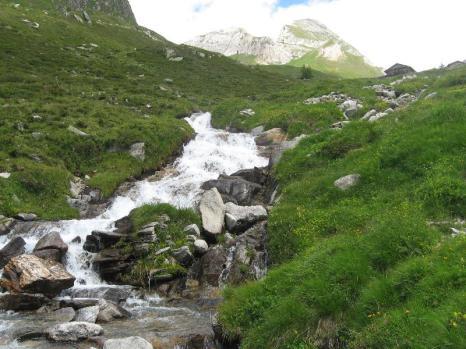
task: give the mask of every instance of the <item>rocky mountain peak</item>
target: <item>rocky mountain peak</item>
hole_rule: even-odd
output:
[[[120,17],[125,19],[136,24],[136,20],[132,11],[130,4],[128,0],[53,0],[53,2],[60,10],[65,11],[99,11]]]
[[[339,73],[338,64],[346,70],[351,69],[353,64],[357,65],[355,70],[359,71],[354,77],[375,76],[382,74],[380,70],[370,65],[361,53],[324,25],[313,19],[301,19],[284,26],[276,40],[269,37],[257,37],[240,28],[234,28],[207,33],[186,43],[189,45],[220,53],[237,59],[243,62],[259,64],[288,64],[295,65],[310,64],[326,71],[327,66],[329,71]]]

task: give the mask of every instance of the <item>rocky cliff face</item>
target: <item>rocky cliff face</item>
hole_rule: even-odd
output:
[[[296,65],[309,64],[325,71],[328,66],[337,71],[340,64],[346,69],[351,68],[351,64],[356,64],[355,69],[361,75],[373,76],[381,74],[380,70],[370,65],[363,55],[352,46],[343,40],[339,36],[317,21],[310,19],[297,20],[289,25],[284,26],[280,34],[276,40],[266,37],[256,37],[241,29],[223,30],[209,33],[198,37],[186,44],[241,59],[248,55],[250,63],[265,64],[292,64]]]
[[[135,23],[136,21],[130,5],[128,0],[53,0],[56,4],[59,9],[66,11],[82,11],[84,10],[99,11],[115,15]]]

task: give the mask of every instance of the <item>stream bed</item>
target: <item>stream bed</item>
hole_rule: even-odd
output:
[[[26,232],[22,231],[20,235],[26,242],[26,252],[30,252],[41,237],[53,231],[59,232],[68,249],[64,263],[67,269],[76,279],[74,287],[64,292],[60,297],[65,300],[70,297],[79,298],[102,298],[102,292],[126,293],[124,308],[131,312],[131,318],[103,324],[105,338],[121,338],[131,336],[139,336],[149,341],[159,340],[165,341],[166,346],[174,338],[193,334],[210,335],[212,331],[211,318],[216,309],[217,301],[193,300],[180,300],[175,303],[162,298],[154,293],[142,293],[124,286],[109,285],[100,279],[99,275],[91,268],[93,255],[84,251],[82,247],[87,235],[96,230],[113,230],[115,221],[128,215],[132,210],[145,204],[158,203],[168,203],[180,208],[195,208],[202,192],[201,185],[208,180],[216,179],[221,174],[227,175],[243,169],[267,166],[268,159],[259,155],[253,136],[240,133],[232,133],[211,128],[211,113],[197,113],[186,119],[196,133],[196,137],[184,147],[183,153],[168,169],[165,176],[155,182],[148,179],[135,182],[125,194],[114,198],[104,213],[95,218],[54,222],[35,222],[32,229]],[[42,340],[27,340],[20,343],[14,340],[16,332],[34,326],[48,327],[61,321],[48,314],[38,314],[34,312],[9,312],[0,312],[0,348],[92,348],[89,343],[66,344],[52,343]],[[14,230],[6,236],[0,237],[0,248],[17,234]]]

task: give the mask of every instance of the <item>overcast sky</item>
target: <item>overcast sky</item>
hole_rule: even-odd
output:
[[[297,19],[310,18],[320,21],[368,57],[373,64],[386,68],[396,62],[408,64],[419,70],[431,68],[457,60],[466,60],[466,0],[271,0],[130,0],[133,10],[140,25],[150,28],[174,42],[181,43],[189,40],[198,35],[216,30],[234,27],[241,27],[256,35],[276,37],[282,26]]]

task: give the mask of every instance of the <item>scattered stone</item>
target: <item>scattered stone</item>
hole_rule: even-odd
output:
[[[34,221],[37,219],[37,215],[32,213],[19,213],[13,217],[16,219],[25,222],[29,222]]]
[[[331,125],[331,128],[336,129],[341,129],[346,125],[350,123],[349,119],[344,121],[340,121],[335,123]]]
[[[264,207],[260,206],[239,206],[230,202],[225,205],[225,219],[227,228],[229,232],[238,233],[243,232],[253,225],[257,222],[266,219],[268,215]]]
[[[76,314],[75,310],[71,307],[65,307],[67,308],[62,308],[57,310],[52,313],[50,317],[54,319],[53,320],[64,323],[65,322],[69,322],[73,320],[75,318]]]
[[[209,190],[214,188],[218,190],[224,202],[232,202],[241,205],[251,205],[256,197],[260,192],[262,188],[261,184],[254,183],[234,174],[232,176],[220,175],[217,180],[211,180],[206,182],[202,185],[202,189]]]
[[[0,309],[4,310],[21,311],[29,311],[38,309],[45,304],[49,303],[51,300],[42,294],[15,293],[2,293],[0,296]]]
[[[68,131],[69,131],[74,134],[78,136],[85,137],[89,136],[90,135],[86,133],[73,126],[69,125],[71,126],[68,126]]]
[[[349,118],[355,114],[357,113],[357,111],[363,107],[357,100],[348,99],[346,101],[339,105],[339,109],[343,111],[345,118]]]
[[[43,118],[39,115],[35,114],[36,115],[32,115],[32,119],[36,121],[38,121],[42,119]]]
[[[253,137],[257,137],[258,136],[262,133],[264,132],[265,128],[265,127],[261,125],[261,126],[256,127],[252,129],[250,133]]]
[[[387,77],[391,77],[401,75],[406,75],[416,73],[416,72],[412,67],[398,63],[384,71]]]
[[[68,322],[70,323],[59,324],[47,329],[46,332],[47,338],[52,341],[61,342],[74,342],[87,339],[93,337],[103,334],[103,328],[100,326],[92,323],[82,322]]]
[[[4,267],[11,259],[12,258],[21,255],[25,252],[25,247],[26,243],[22,237],[15,237],[4,246],[0,251],[0,269]]]
[[[338,188],[342,190],[347,190],[352,187],[358,184],[360,180],[361,176],[358,174],[352,174],[340,178],[334,182],[334,185]]]
[[[157,256],[168,252],[171,250],[171,247],[166,247],[161,249],[160,248],[157,252],[156,250],[156,254]]]
[[[190,235],[194,235],[198,237],[200,237],[200,231],[199,227],[195,224],[193,224],[186,226],[183,230],[186,234]]]
[[[437,92],[433,92],[429,94],[425,97],[426,100],[431,99],[435,99],[433,98],[437,97],[438,93]]]
[[[204,240],[198,239],[194,241],[194,253],[199,256],[201,256],[207,252],[209,247],[208,246],[207,242]]]
[[[97,319],[100,309],[98,305],[95,306],[85,307],[78,310],[77,312],[74,320],[78,322],[82,322],[95,323]]]
[[[374,109],[373,109],[369,111],[360,119],[363,120],[369,120],[369,119],[377,114],[377,111]]]
[[[221,234],[223,229],[224,223],[225,207],[221,196],[217,188],[213,188],[204,192],[200,201],[199,209],[201,214],[202,220],[203,229],[207,234],[215,236]]]
[[[74,198],[78,198],[80,197],[82,192],[85,190],[86,186],[85,182],[80,178],[79,177],[75,177],[71,180],[70,181],[70,192],[72,197]]]
[[[169,59],[170,61],[175,62],[180,62],[184,60],[184,57],[178,56],[180,57],[174,57]]]
[[[153,349],[152,345],[144,339],[140,337],[127,337],[129,338],[111,339],[106,340],[104,344],[103,349],[129,349],[127,348],[136,349]]]
[[[334,92],[331,92],[330,94],[317,97],[308,98],[308,99],[304,101],[304,104],[309,105],[311,105],[323,103],[336,103],[340,104],[349,99],[347,95]]]
[[[8,218],[1,215],[0,216],[0,236],[7,235],[11,230],[15,223],[15,220],[12,218]]]
[[[33,255],[43,259],[50,260],[58,262],[61,262],[63,256],[61,252],[59,250],[55,249],[43,249],[45,250],[35,251],[32,253]]]
[[[97,322],[101,323],[105,323],[113,321],[115,319],[129,318],[131,315],[129,312],[120,306],[104,299],[100,299],[98,304],[99,308],[99,312],[97,318]]]
[[[256,137],[255,138],[255,143],[259,146],[269,146],[275,144],[279,144],[286,140],[286,134],[284,134],[283,130],[279,128],[274,128],[264,132]]]
[[[10,178],[11,174],[12,173],[7,172],[3,172],[1,173],[0,174],[0,178],[2,178],[6,179]]]
[[[83,19],[78,15],[77,14],[73,14],[74,19],[80,23],[84,23]]]
[[[45,250],[54,249],[59,251],[62,258],[65,255],[68,250],[68,246],[62,239],[59,232],[55,231],[53,231],[48,234],[42,237],[37,243],[34,248],[33,252]]]
[[[0,281],[0,286],[6,288],[12,292],[27,293],[41,293],[52,298],[57,295],[63,290],[72,287],[74,284],[75,278],[67,272],[63,265],[54,261],[42,259],[33,255],[23,255],[12,258],[4,268],[2,279]]]
[[[145,143],[141,142],[137,143],[136,143],[130,146],[129,153],[130,155],[138,160],[143,161],[145,160]]]
[[[82,12],[84,18],[88,24],[92,24],[92,20],[89,14],[85,11],[83,11],[83,14]]]
[[[174,82],[173,79],[167,78],[165,78],[164,81],[165,83],[169,83],[170,84]]]
[[[193,262],[194,258],[190,251],[188,246],[182,246],[181,248],[177,249],[172,252],[172,255],[179,264],[185,267],[189,267]]]
[[[249,108],[250,109],[245,109],[239,112],[243,116],[250,117],[255,115],[256,114],[255,111]]]
[[[227,251],[221,246],[215,246],[200,258],[200,277],[201,284],[215,286],[215,287],[219,286],[219,278],[221,274],[225,267],[227,260]]]
[[[370,117],[368,121],[370,122],[374,122],[379,120],[387,116],[389,114],[382,112],[380,113],[378,113]]]

